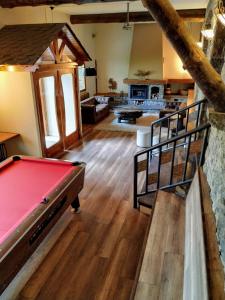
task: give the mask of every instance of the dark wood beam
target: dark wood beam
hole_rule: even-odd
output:
[[[72,24],[77,24],[98,23],[123,23],[125,22],[127,17],[127,13],[108,13],[104,14],[100,14],[78,15],[71,15],[70,20]],[[202,22],[204,19],[206,10],[204,9],[187,9],[185,10],[178,10],[179,15],[183,18],[189,21]],[[144,11],[146,12],[130,12],[129,17],[130,22],[145,22],[154,21],[154,19],[149,13],[149,12]]]
[[[38,6],[42,5],[55,6],[63,4],[68,4],[68,3],[81,5],[82,4],[92,3],[103,2],[103,3],[108,2],[119,2],[124,0],[0,0],[0,7],[6,8],[10,8],[24,6]],[[134,1],[136,0],[132,0],[130,1]]]
[[[221,77],[212,66],[201,49],[196,44],[189,32],[183,21],[168,0],[142,0],[144,5],[159,24],[183,62],[184,66],[189,72],[200,88],[208,100],[213,106],[216,112],[225,112],[225,85]]]

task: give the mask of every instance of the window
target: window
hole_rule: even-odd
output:
[[[82,91],[86,90],[86,86],[85,73],[85,67],[86,66],[82,65],[78,67],[78,71],[79,83],[79,87],[80,91]]]

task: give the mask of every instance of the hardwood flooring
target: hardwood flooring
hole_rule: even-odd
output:
[[[46,257],[20,293],[17,299],[36,299],[49,300],[53,299],[94,300],[108,300],[112,299],[121,300],[129,299],[133,285],[145,234],[149,221],[149,217],[132,208],[133,155],[136,150],[135,134],[124,132],[114,132],[87,130],[87,134],[82,143],[68,153],[64,158],[66,159],[83,161],[87,163],[85,182],[85,186],[80,195],[82,214],[73,216],[71,221]],[[71,213],[67,211],[68,216]]]
[[[157,197],[151,224],[150,231],[148,237],[142,265],[135,296],[135,300],[145,300],[149,299],[153,300],[160,299],[182,299],[184,264],[183,266],[184,254],[185,210],[185,200],[175,195],[175,194],[162,191],[158,191]],[[204,298],[195,298],[198,299],[206,299]],[[184,298],[188,300],[192,298]]]

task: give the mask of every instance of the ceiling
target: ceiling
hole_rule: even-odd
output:
[[[127,1],[122,1],[120,2],[95,3],[94,3],[78,5],[74,4],[66,4],[60,5],[55,7],[55,10],[63,12],[71,15],[74,14],[78,15],[79,14],[92,14],[111,13],[126,12],[127,7],[126,5]],[[171,0],[171,2],[177,10],[178,9],[187,9],[206,8],[208,1],[209,0]],[[140,1],[134,1],[130,2],[130,11],[144,11],[146,10],[143,6],[142,2]]]

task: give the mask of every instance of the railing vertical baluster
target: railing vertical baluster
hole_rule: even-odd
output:
[[[160,179],[161,165],[161,158],[162,152],[162,148],[160,145],[159,150],[159,155],[158,166],[158,170],[157,185],[157,190],[159,187],[160,183]]]
[[[196,122],[196,127],[198,127],[199,123],[200,112],[201,108],[201,103],[198,107],[197,115]]]
[[[179,120],[180,114],[178,112],[178,115],[176,127],[176,135],[178,135],[178,130]]]
[[[190,113],[189,108],[187,110],[186,119],[185,132],[189,131],[188,130],[189,116]],[[185,138],[185,144],[186,142],[186,136]]]
[[[202,147],[202,149],[200,157],[199,165],[202,166],[204,164],[205,156],[206,149],[208,142],[209,127],[207,127],[205,131],[204,139]]]
[[[151,124],[151,135],[150,140],[151,138],[150,145],[153,146],[153,142],[154,130],[154,124]]]
[[[149,173],[148,175],[149,171],[149,157],[151,157],[150,153],[149,152],[148,150],[147,155],[147,159],[146,157],[147,162],[146,167],[146,175],[145,190],[146,194],[148,191],[148,177]]]
[[[188,138],[188,145],[186,150],[185,163],[184,170],[183,174],[182,181],[185,181],[186,180],[186,176],[187,168],[189,157],[190,150],[191,140],[191,134]]]
[[[173,150],[171,164],[170,180],[170,186],[172,184],[173,178],[174,163],[175,158],[176,146],[176,141],[174,141],[173,146]]]
[[[133,207],[136,208],[138,207],[137,198],[137,177],[138,179],[137,169],[138,159],[136,155],[134,157],[134,175],[133,190]]]
[[[168,129],[167,136],[167,141],[170,137],[169,138],[170,130],[170,119],[168,119],[168,127],[167,125]],[[169,147],[169,142],[167,145],[167,150]]]
[[[189,116],[189,112],[190,114],[189,107],[187,110],[186,121],[185,132],[189,131],[188,130]]]
[[[162,123],[160,122],[159,136],[159,144],[161,141],[161,133],[162,127]]]
[[[200,111],[201,105],[198,106],[197,115],[195,127],[197,128],[199,124]],[[194,140],[198,139],[197,138],[197,133],[195,133],[195,137]]]

